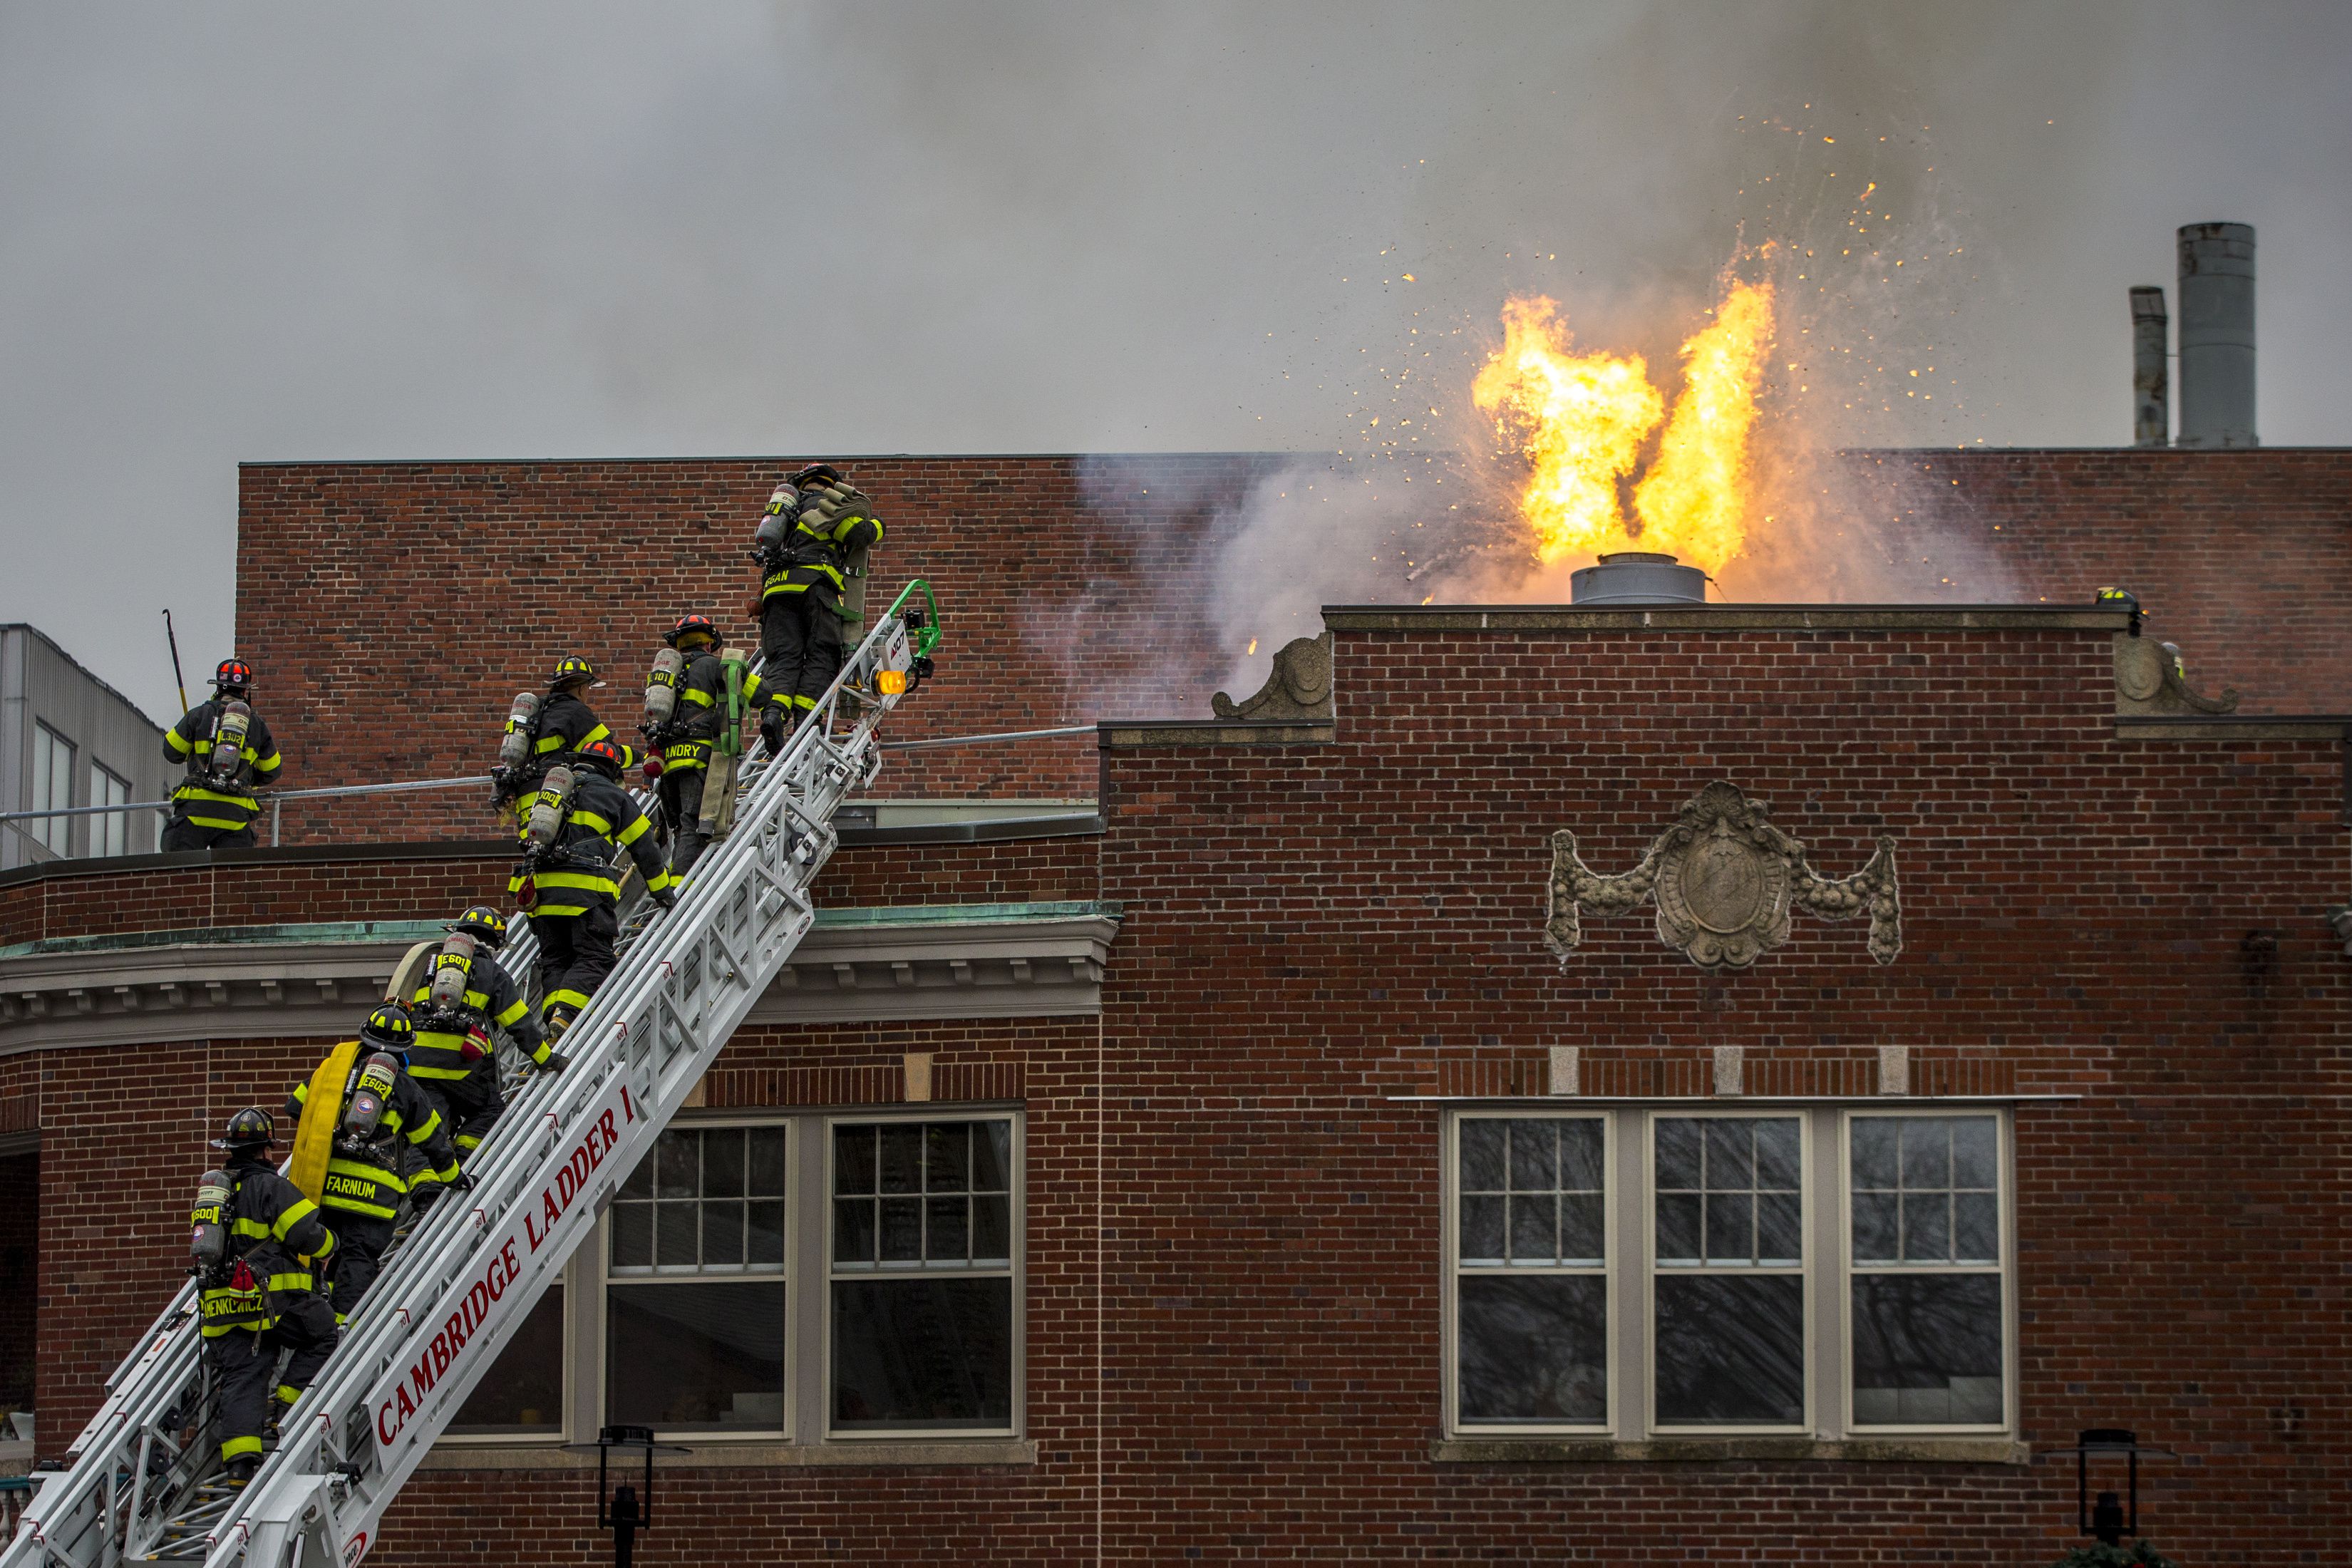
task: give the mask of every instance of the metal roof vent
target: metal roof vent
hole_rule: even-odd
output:
[[[1597,564],[1578,570],[1571,574],[1571,604],[1581,606],[1704,604],[1707,578],[1699,569],[1681,564],[1670,554],[1642,552],[1622,552],[1601,556]]]

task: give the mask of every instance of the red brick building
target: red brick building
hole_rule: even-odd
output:
[[[948,615],[941,679],[902,710],[901,738],[1112,721],[1077,740],[905,754],[820,884],[827,916],[495,1375],[384,1522],[383,1562],[596,1560],[591,1482],[562,1442],[644,1419],[694,1447],[664,1478],[646,1562],[1364,1559],[2045,1563],[2072,1540],[2075,1431],[2123,1426],[2181,1456],[2144,1472],[2147,1532],[2187,1563],[2320,1560],[2349,1500],[2344,1200],[2352,968],[2327,913],[2345,901],[2352,453],[1868,454],[1891,486],[1950,489],[2030,594],[2016,607],[1334,608],[1329,711],[1233,723],[1129,708],[1225,667],[1180,575],[1257,459],[1145,458],[1082,498],[1069,460],[895,459],[858,466],[893,525],[883,577],[938,580]],[[9,880],[0,972],[0,1146],[15,1191],[37,1186],[37,1239],[0,1230],[11,1356],[31,1318],[43,1437],[74,1432],[110,1368],[171,1287],[203,1136],[237,1105],[283,1095],[428,922],[503,885],[468,802],[289,819],[288,847],[174,862],[55,866]],[[244,478],[239,623],[293,782],[437,776],[476,765],[517,670],[514,626],[633,670],[653,621],[739,586],[732,543],[777,462],[256,466]],[[2209,712],[2144,656],[2158,636],[2183,646],[2194,690],[2240,689],[2235,711]],[[2154,618],[2087,607],[2104,582],[2132,585]]]

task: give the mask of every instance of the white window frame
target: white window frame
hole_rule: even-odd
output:
[[[1562,1434],[1605,1436],[1616,1428],[1620,1405],[1620,1347],[1623,1339],[1620,1322],[1620,1163],[1617,1153],[1617,1117],[1598,1107],[1468,1110],[1447,1118],[1443,1143],[1445,1178],[1442,1229],[1444,1421],[1448,1431],[1473,1437]],[[1460,1417],[1459,1285],[1465,1277],[1517,1277],[1542,1275],[1597,1276],[1603,1280],[1606,1396],[1604,1415],[1599,1423],[1465,1423]],[[1533,1120],[1598,1121],[1602,1130],[1603,1212],[1603,1256],[1601,1268],[1467,1268],[1460,1260],[1461,1169],[1460,1131],[1465,1121],[1512,1121]]]
[[[821,1317],[819,1375],[814,1387],[820,1402],[817,1424],[821,1442],[987,1441],[1019,1437],[1025,1428],[1025,1117],[1022,1110],[941,1106],[837,1110],[822,1119],[823,1270],[810,1299]],[[908,1426],[840,1431],[833,1428],[833,1316],[835,1129],[841,1125],[1003,1121],[1010,1123],[1009,1263],[1005,1268],[919,1267],[902,1270],[862,1269],[843,1277],[864,1279],[983,1279],[1009,1278],[1011,1281],[1010,1422],[1002,1427]]]
[[[436,1445],[483,1447],[504,1447],[557,1444],[569,1440],[574,1428],[571,1417],[576,1389],[576,1372],[581,1308],[579,1295],[586,1248],[583,1248],[564,1266],[552,1288],[565,1292],[562,1312],[562,1352],[557,1419],[546,1429],[524,1432],[457,1432],[446,1429],[433,1440]]]
[[[1994,1102],[1793,1102],[1727,1099],[1682,1101],[1570,1100],[1559,1104],[1457,1104],[1448,1108],[1441,1137],[1441,1215],[1437,1285],[1442,1307],[1442,1428],[1451,1439],[1678,1440],[1763,1436],[2015,1438],[2020,1420],[2016,1159],[2013,1108]],[[1940,1118],[1990,1114],[1998,1123],[2004,1413],[2003,1425],[1857,1426],[1853,1417],[1852,1122],[1861,1117],[1887,1115]],[[1609,1179],[1605,1243],[1610,1319],[1609,1426],[1464,1424],[1459,1420],[1459,1125],[1465,1118],[1597,1117],[1604,1119]],[[1800,1122],[1801,1260],[1799,1268],[1769,1271],[1801,1275],[1806,1310],[1805,1414],[1802,1425],[1660,1426],[1655,1418],[1655,1124],[1665,1117],[1790,1117]],[[1639,1397],[1624,1397],[1623,1377],[1640,1377]],[[1953,1272],[1986,1272],[1973,1265]]]
[[[89,816],[88,854],[93,858],[111,858],[130,853],[131,813],[126,809]],[[94,759],[90,763],[90,805],[110,806],[119,805],[127,808],[131,800],[131,784]]]
[[[71,740],[42,720],[35,720],[28,810],[42,811],[71,808],[75,804],[73,797],[74,772],[80,752]],[[74,818],[68,816],[33,817],[27,827],[27,836],[56,858],[71,858]],[[45,748],[48,752],[49,764],[45,772],[40,764]],[[64,799],[56,798],[56,786],[62,782]]]
[[[2013,1119],[2007,1108],[1974,1105],[1944,1107],[1918,1104],[1895,1107],[1847,1107],[1837,1117],[1838,1216],[1842,1333],[1839,1373],[1840,1397],[1845,1431],[1874,1436],[1916,1435],[1968,1436],[2003,1435],[2016,1430],[2018,1413],[2018,1327]],[[2000,1281],[2002,1352],[2003,1417],[2000,1424],[1860,1424],[1853,1415],[1854,1378],[1853,1289],[1857,1273],[1900,1275],[1919,1274],[1980,1275],[1996,1272]],[[1951,1119],[1989,1115],[1996,1124],[1998,1257],[1990,1270],[1980,1265],[1877,1264],[1858,1269],[1853,1256],[1852,1131],[1857,1121],[1873,1119]]]

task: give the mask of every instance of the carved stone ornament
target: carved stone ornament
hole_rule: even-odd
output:
[[[2131,716],[2158,716],[2221,713],[2234,710],[2241,701],[2238,690],[2226,687],[2218,699],[2194,690],[2186,680],[2184,660],[2176,644],[2120,633],[2114,636],[2114,667],[2116,689],[2116,712]]]
[[[1329,720],[1334,717],[1330,633],[1317,637],[1294,639],[1276,653],[1267,683],[1255,694],[1237,703],[1222,690],[1212,698],[1213,713],[1221,720],[1297,721]]]
[[[1894,838],[1881,836],[1874,855],[1861,870],[1843,879],[1823,879],[1808,866],[1805,847],[1768,822],[1769,809],[1726,781],[1710,784],[1683,807],[1676,823],[1657,837],[1634,868],[1613,877],[1596,874],[1580,860],[1572,832],[1554,832],[1547,941],[1564,966],[1580,942],[1580,914],[1616,915],[1654,898],[1659,938],[1705,969],[1745,968],[1788,938],[1792,907],[1832,921],[1869,915],[1868,952],[1881,964],[1892,963],[1903,947]]]

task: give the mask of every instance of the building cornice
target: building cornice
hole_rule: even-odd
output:
[[[33,942],[0,951],[0,1053],[221,1038],[348,1035],[414,942],[439,939],[439,923],[421,921],[168,932]],[[1102,972],[1119,921],[1118,907],[1091,902],[828,909],[747,1021],[753,1025],[1082,1016],[1099,1012]]]

